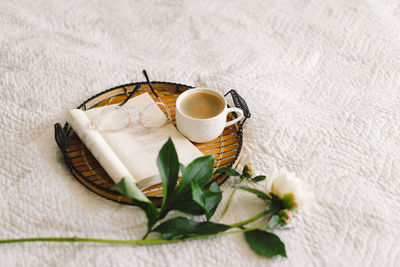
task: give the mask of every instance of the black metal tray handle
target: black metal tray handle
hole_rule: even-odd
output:
[[[225,97],[229,94],[231,95],[235,106],[236,107],[242,110],[244,114],[244,120],[242,121],[242,125],[244,124],[247,119],[251,117],[251,114],[247,104],[243,97],[241,97],[237,91],[233,89],[232,88],[229,92],[224,95]]]
[[[70,158],[68,154],[68,139],[66,133],[59,122],[54,125],[55,133],[55,139],[58,146],[63,155],[65,162],[71,170],[72,166],[72,163]]]

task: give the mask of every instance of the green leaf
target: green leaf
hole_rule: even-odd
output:
[[[124,196],[130,198],[143,202],[149,202],[150,204],[150,201],[144,194],[136,185],[132,180],[124,177],[118,183],[113,185],[110,189],[112,190],[116,190],[117,191]]]
[[[207,210],[209,210],[210,216],[210,217],[213,215],[217,208],[219,204],[222,199],[222,192],[217,182],[215,180],[210,186],[209,190],[205,191],[204,194],[205,194],[206,206]]]
[[[230,176],[240,176],[241,174],[235,170],[229,167],[224,167],[217,169],[215,172],[215,174],[220,173],[225,173],[229,175]]]
[[[240,189],[255,194],[261,198],[264,199],[270,200],[272,198],[269,195],[259,190],[242,185],[238,184],[240,185],[235,185],[234,188]]]
[[[185,166],[181,163],[179,163],[181,172],[183,174],[186,168],[186,166]]]
[[[192,197],[193,201],[194,201],[198,204],[207,212],[205,206],[205,201],[204,194],[201,188],[196,180],[193,180],[191,183],[192,193]]]
[[[177,210],[185,213],[191,215],[195,216],[204,215],[205,213],[204,209],[198,204],[194,201],[190,199],[181,199],[183,200],[174,202],[172,206],[171,205],[171,210]]]
[[[176,152],[175,147],[170,137],[163,146],[159,152],[157,159],[157,164],[161,176],[163,189],[163,197],[162,206],[164,206],[167,200],[174,190],[177,182],[180,165],[179,164],[178,157]]]
[[[248,231],[244,233],[247,242],[252,249],[258,254],[262,256],[270,258],[279,255],[286,257],[285,245],[279,238],[278,236],[272,233],[260,230],[256,230]]]
[[[155,206],[131,180],[124,177],[121,181],[111,187],[111,190],[117,191],[122,195],[126,197],[134,199],[133,205],[138,207],[142,209],[145,213],[147,217],[148,223],[148,229],[150,229],[157,221],[159,217],[159,211]]]
[[[177,217],[164,222],[156,227],[153,231],[161,233],[163,238],[168,240],[172,239],[176,239],[188,237],[193,236],[214,234],[228,230],[231,227],[227,225],[210,222],[198,222],[185,218],[181,217]]]
[[[251,179],[251,181],[255,182],[259,182],[265,180],[266,178],[266,176],[262,175],[258,175],[260,176],[257,176]]]
[[[201,187],[198,185],[197,181],[193,180],[191,184],[192,190],[192,199],[197,203],[203,208],[206,215],[207,220],[209,220],[215,212],[222,198],[222,193],[219,187],[217,182],[213,182],[211,185],[209,190],[205,191],[203,191]]]
[[[182,176],[182,180],[176,190],[176,196],[181,196],[191,191],[191,181],[196,180],[201,187],[204,187],[210,180],[212,176],[213,166],[214,162],[214,158],[212,155],[201,157],[196,159],[187,166]]]

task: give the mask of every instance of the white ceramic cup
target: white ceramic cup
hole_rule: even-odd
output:
[[[242,109],[236,108],[228,108],[227,103],[223,95],[218,92],[211,89],[205,88],[194,88],[186,91],[179,95],[176,102],[176,121],[177,127],[181,134],[185,136],[190,140],[194,142],[200,143],[212,141],[222,134],[225,127],[232,125],[236,123],[244,117]],[[191,94],[201,92],[205,92],[213,94],[222,100],[224,104],[224,108],[219,114],[215,116],[210,118],[200,119],[191,117],[182,112],[180,105],[184,98]],[[239,113],[239,116],[233,120],[227,122],[227,115],[231,112],[235,112]]]

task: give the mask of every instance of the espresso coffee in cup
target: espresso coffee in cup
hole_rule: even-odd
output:
[[[225,127],[232,125],[236,123],[243,118],[243,111],[238,108],[227,108],[227,104],[223,95],[216,91],[205,88],[196,88],[194,89],[190,89],[181,94],[176,101],[176,121],[178,130],[191,141],[200,143],[212,141],[222,133]],[[238,117],[232,121],[226,122],[227,116],[231,112],[235,112],[240,113]]]

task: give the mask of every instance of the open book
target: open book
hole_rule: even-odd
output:
[[[170,122],[159,128],[145,128],[139,123],[129,128],[116,132],[107,132],[99,131],[90,126],[91,122],[98,117],[105,108],[109,108],[112,106],[105,106],[84,111],[77,109],[70,110],[67,119],[72,128],[93,155],[116,184],[124,177],[131,179],[137,184],[139,188],[146,188],[150,186],[161,182],[156,161],[158,153],[162,146],[170,136],[175,145],[179,160],[182,164],[186,165],[195,159],[203,155],[190,141],[180,134]],[[151,115],[152,118],[159,119],[165,119],[165,115],[157,105],[151,105],[154,101],[148,93],[144,93],[129,100],[124,106],[124,108],[139,111],[146,107],[150,106],[150,108],[146,108],[146,113]]]

